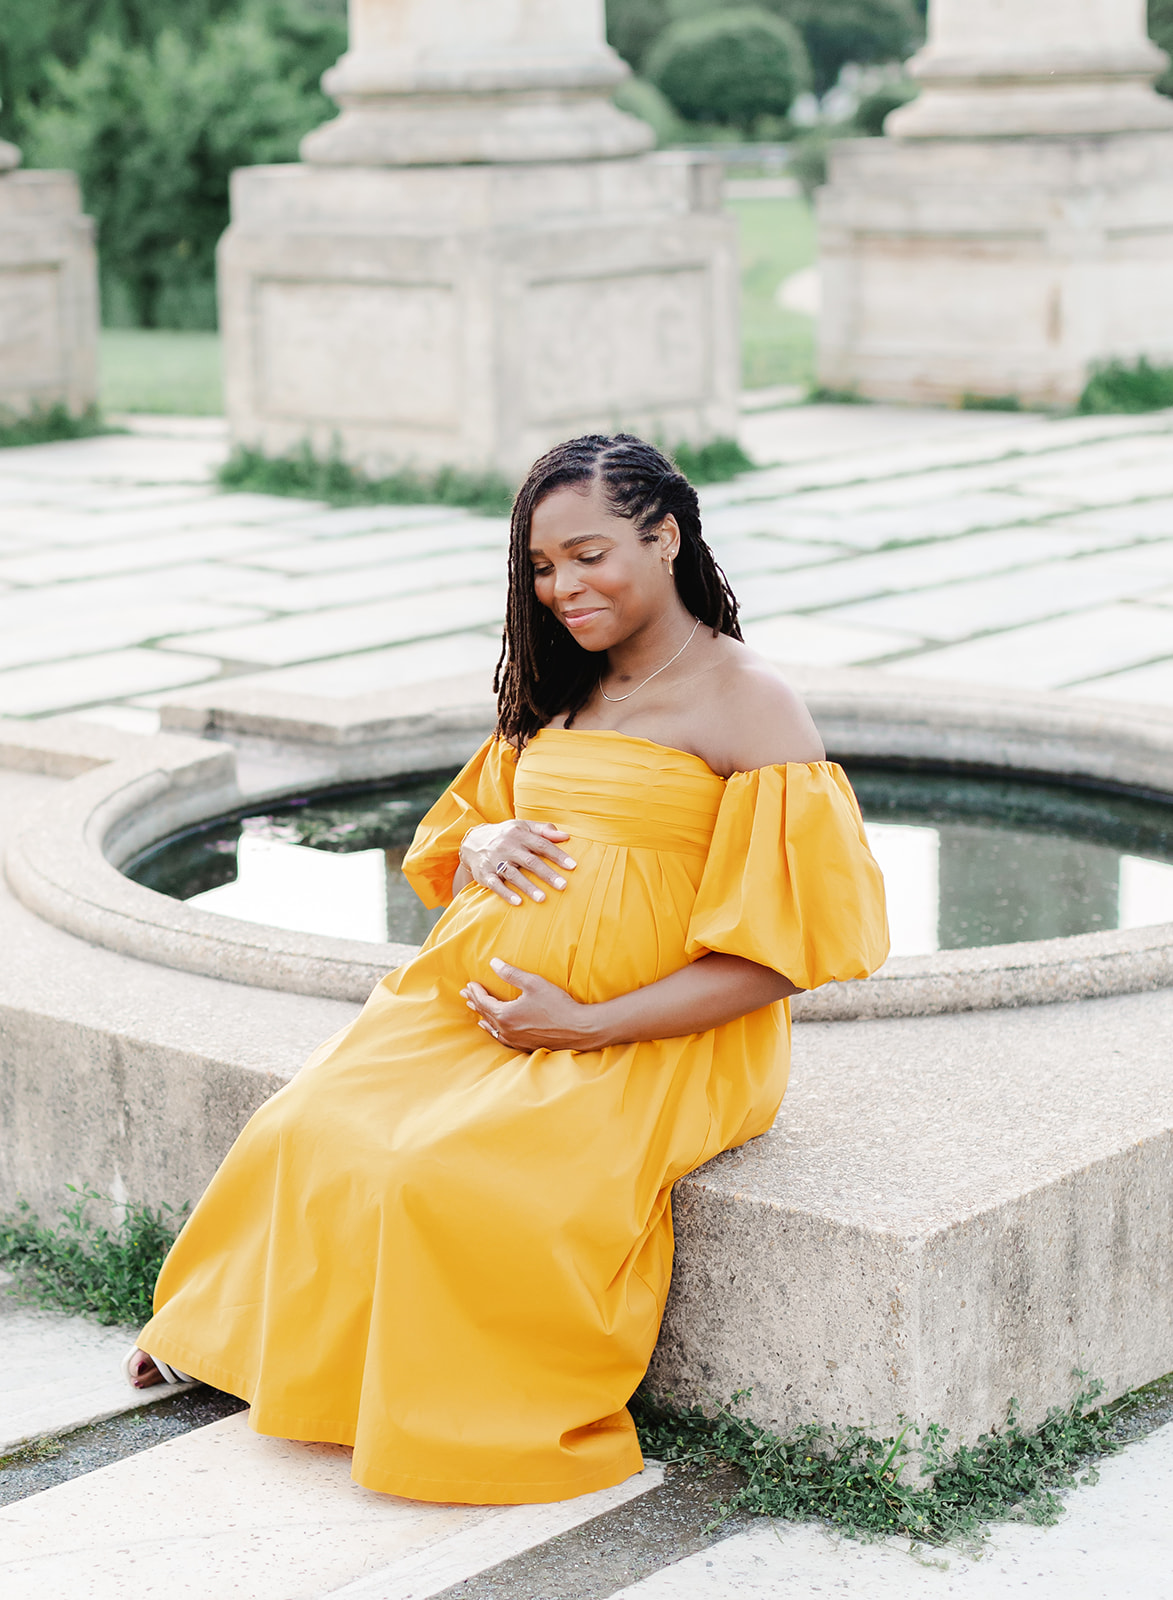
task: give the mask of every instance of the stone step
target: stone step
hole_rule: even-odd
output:
[[[4,1350],[0,1370],[0,1458],[30,1441],[74,1430],[181,1392],[175,1387],[159,1386],[145,1390],[131,1390],[120,1370],[120,1362],[134,1341],[133,1331],[117,1327],[103,1327],[82,1317],[68,1316],[22,1306],[8,1293],[0,1293],[0,1344]]]
[[[349,1477],[350,1452],[340,1446],[307,1444],[263,1437],[249,1429],[246,1413],[239,1413],[0,1510],[3,1590],[11,1600],[141,1600],[182,1595],[185,1600],[311,1600],[338,1593],[381,1600],[422,1600],[659,1486],[663,1470],[654,1465],[615,1488],[551,1505],[494,1507],[425,1504],[376,1493],[357,1486]]]

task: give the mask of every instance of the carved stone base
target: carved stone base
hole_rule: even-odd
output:
[[[426,168],[291,166],[246,169],[233,175],[232,224],[221,243],[219,270],[227,406],[234,440],[278,454],[307,440],[322,455],[335,449],[368,472],[449,464],[519,476],[548,445],[579,433],[625,426],[657,439],[698,441],[735,431],[739,382],[736,238],[732,221],[721,210],[718,168],[674,155],[625,160]]]
[[[819,380],[825,387],[854,390],[869,398],[956,404],[966,395],[1014,395],[1027,405],[1068,404],[1078,397],[1093,361],[1142,356],[1173,364],[1173,130],[1087,137],[920,141],[887,138],[846,141],[833,149],[830,182],[820,192],[818,205],[822,300],[819,334]]]
[[[63,402],[75,414],[96,400],[98,303],[92,220],[81,213],[78,185],[72,172],[9,169],[0,174],[0,412],[21,415],[32,409]]]

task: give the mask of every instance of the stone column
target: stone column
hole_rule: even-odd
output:
[[[97,282],[92,220],[82,214],[77,181],[71,172],[20,170],[20,152],[15,146],[0,141],[0,419],[61,403],[76,415],[95,402],[97,395]]]
[[[1017,397],[1023,404],[1066,404],[1077,397],[1093,362],[1118,357],[1173,361],[1173,103],[1150,87],[1166,57],[1145,35],[1145,0],[931,0],[928,41],[908,69],[923,85],[919,99],[889,115],[883,139],[847,141],[836,147],[818,209],[823,280],[819,365],[821,383],[878,398],[956,402],[965,395]]]
[[[324,87],[342,106],[342,116],[308,136],[301,147],[304,160],[339,164],[437,164],[609,158],[640,153],[654,142],[648,127],[614,108],[608,97],[628,69],[604,41],[602,0],[359,0],[349,0],[351,48],[324,78]]]
[[[274,454],[308,441],[317,453],[335,450],[370,472],[449,465],[519,476],[542,448],[576,433],[622,425],[668,441],[705,439],[735,431],[739,382],[736,235],[721,207],[719,168],[687,157],[647,154],[651,130],[614,107],[609,95],[628,70],[604,41],[602,0],[350,0],[351,48],[323,80],[342,113],[304,139],[299,165],[246,169],[234,175],[231,225],[220,247],[220,288],[227,406],[234,439]]]

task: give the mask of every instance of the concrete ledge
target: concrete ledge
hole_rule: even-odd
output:
[[[461,764],[492,727],[493,707],[466,677],[340,701],[274,692],[249,683],[202,686],[164,708],[164,725],[214,737],[195,741],[170,733],[148,740],[77,725],[10,724],[0,730],[0,764],[29,770],[84,773],[9,848],[5,870],[14,893],[37,914],[87,940],[146,960],[273,989],[361,1002],[387,970],[410,957],[414,946],[341,940],[260,927],[197,909],[133,884],[116,869],[138,851],[177,829],[250,801],[278,798],[303,789]],[[960,686],[938,687],[871,674],[791,669],[789,675],[806,694],[830,749],[838,759],[903,758],[1083,779],[1173,796],[1173,715],[1051,695],[1011,695]],[[793,1003],[795,1021],[852,1020],[1053,1003],[1075,998],[1141,992],[1173,985],[1173,923],[1158,926],[892,959],[868,981],[828,986]],[[108,766],[92,770],[105,749]],[[17,727],[32,729],[23,745]]]
[[[963,1439],[1003,1422],[1013,1397],[1030,1425],[1075,1395],[1075,1368],[1102,1380],[1112,1396],[1173,1370],[1173,1052],[1173,991],[1041,1008],[803,1028],[796,1034],[793,1078],[774,1130],[679,1181],[673,1193],[678,1244],[671,1295],[651,1373],[652,1386],[685,1402],[723,1401],[752,1384],[751,1413],[760,1423],[784,1432],[812,1418],[895,1431],[901,1418],[942,1423]]]
[[[966,1438],[1002,1421],[1011,1394],[1031,1421],[1072,1394],[1071,1368],[1081,1365],[1117,1392],[1173,1369],[1173,1196],[1169,1176],[1173,1145],[1173,990],[1064,1004],[914,1018],[809,1025],[796,1030],[792,1083],[774,1131],[683,1179],[675,1188],[676,1269],[652,1381],[682,1399],[721,1400],[752,1384],[751,1415],[779,1430],[814,1418],[890,1431],[899,1416],[942,1422]],[[154,1204],[196,1199],[250,1113],[291,1076],[315,1045],[354,1016],[354,1005],[177,970],[85,941],[44,920],[0,888],[0,1119],[0,1210],[22,1195],[51,1217],[70,1182]],[[73,782],[0,771],[0,829],[23,831],[100,773]],[[186,741],[180,758],[212,778],[231,752]]]

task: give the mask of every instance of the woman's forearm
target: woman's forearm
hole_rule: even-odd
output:
[[[704,1032],[799,992],[795,985],[772,969],[733,955],[713,953],[648,986],[588,1007],[587,1027],[592,1036],[590,1048],[625,1043],[633,1043]]]

